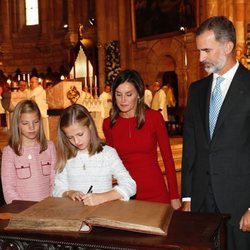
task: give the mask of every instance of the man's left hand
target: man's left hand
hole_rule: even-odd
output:
[[[249,210],[245,212],[240,221],[240,229],[245,232],[250,232],[250,212]]]

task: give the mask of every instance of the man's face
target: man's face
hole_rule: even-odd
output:
[[[32,89],[34,89],[39,86],[39,82],[37,77],[32,77],[30,83],[31,90]]]
[[[204,65],[204,69],[209,73],[219,73],[224,70],[223,69],[226,63],[227,57],[225,49],[225,43],[220,42],[216,41],[214,33],[212,30],[208,30],[203,33],[197,36],[196,39],[197,48],[200,52],[200,62]]]
[[[160,84],[157,82],[155,82],[153,86],[154,91],[158,91],[160,88]]]
[[[111,89],[109,85],[106,85],[105,88],[105,92],[110,93],[111,91]]]
[[[27,83],[24,81],[20,81],[19,86],[19,90],[21,91],[25,91],[27,88]]]

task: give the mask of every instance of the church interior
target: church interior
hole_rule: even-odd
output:
[[[111,84],[120,71],[127,68],[137,70],[141,75],[151,90],[154,82],[159,82],[163,84],[169,81],[173,88],[176,101],[174,107],[168,107],[169,118],[168,129],[177,172],[180,176],[182,141],[182,128],[187,97],[190,84],[206,75],[199,62],[199,55],[195,42],[195,31],[199,24],[210,16],[221,15],[227,16],[236,25],[237,37],[236,58],[250,69],[250,6],[249,0],[177,0],[173,1],[121,0],[60,0],[48,1],[2,0],[0,4],[0,85],[4,92],[6,88],[11,91],[14,105],[19,99],[19,84],[21,80],[26,80],[28,84],[32,75],[36,75],[47,92],[49,124],[50,136],[54,139],[59,110],[74,102],[74,99],[67,99],[65,95],[69,89],[80,92],[86,87],[88,92],[93,96],[93,100],[85,103],[89,110],[95,114],[99,133],[102,134],[100,118],[97,114],[99,110],[98,97],[104,90],[105,83]],[[7,143],[8,123],[7,118],[3,112],[1,116],[1,148]]]
[[[178,192],[181,193],[181,172],[183,141],[183,127],[189,87],[194,82],[208,75],[200,61],[200,56],[196,44],[196,30],[203,21],[212,16],[225,16],[232,21],[236,29],[236,38],[235,57],[244,66],[250,70],[250,0],[52,0],[0,0],[0,159],[3,149],[8,143],[13,111],[18,102],[28,97],[32,91],[33,76],[46,95],[45,115],[42,121],[47,139],[57,142],[58,122],[62,111],[73,103],[82,104],[90,113],[95,123],[98,135],[104,143],[103,121],[109,114],[112,104],[110,88],[119,73],[126,69],[136,70],[142,76],[145,86],[153,96],[156,92],[155,87],[158,83],[165,92],[167,88],[171,88],[171,97],[166,96],[167,120],[165,120],[174,162],[173,173],[177,175]],[[105,228],[93,229],[93,234],[67,233],[47,233],[36,240],[37,235],[32,232],[10,233],[10,238],[4,227],[6,223],[1,216],[9,216],[16,212],[15,204],[10,206],[10,210],[5,210],[6,202],[0,189],[0,249],[132,249],[137,244],[138,249],[161,249],[168,244],[168,249],[224,249],[226,216],[202,215],[190,217],[180,211],[176,212],[177,223],[167,238],[150,235],[143,237],[130,232],[115,231]],[[159,144],[154,147],[161,170],[157,167],[160,177],[164,176],[163,185],[169,187],[164,163]],[[109,106],[105,107],[101,96],[109,86]],[[183,240],[178,235],[184,235],[185,243],[183,248],[174,246]],[[30,207],[21,203],[16,203],[24,209]],[[113,243],[117,243],[118,247],[109,248]],[[116,181],[111,178],[111,189]],[[63,248],[67,244],[73,247]],[[22,248],[19,240],[24,242]],[[43,248],[38,247],[42,242]],[[190,247],[195,243],[197,247]]]

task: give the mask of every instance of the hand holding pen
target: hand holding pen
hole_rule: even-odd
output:
[[[67,197],[73,200],[74,201],[83,201],[86,197],[87,194],[91,194],[93,192],[92,188],[93,190],[93,186],[91,185],[88,190],[86,194],[80,191],[75,191],[73,190],[65,192],[63,196],[66,197]]]
[[[92,193],[92,190],[93,186],[91,185],[87,192],[87,194],[90,193]]]
[[[104,202],[105,201],[103,199],[104,195],[103,193],[92,193],[93,191],[93,186],[91,185],[86,194],[82,199],[82,203],[83,201],[84,205],[93,206],[98,205]]]

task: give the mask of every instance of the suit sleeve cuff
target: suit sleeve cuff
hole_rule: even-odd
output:
[[[185,202],[190,202],[191,201],[191,197],[183,197],[182,200],[183,202],[187,201]]]

